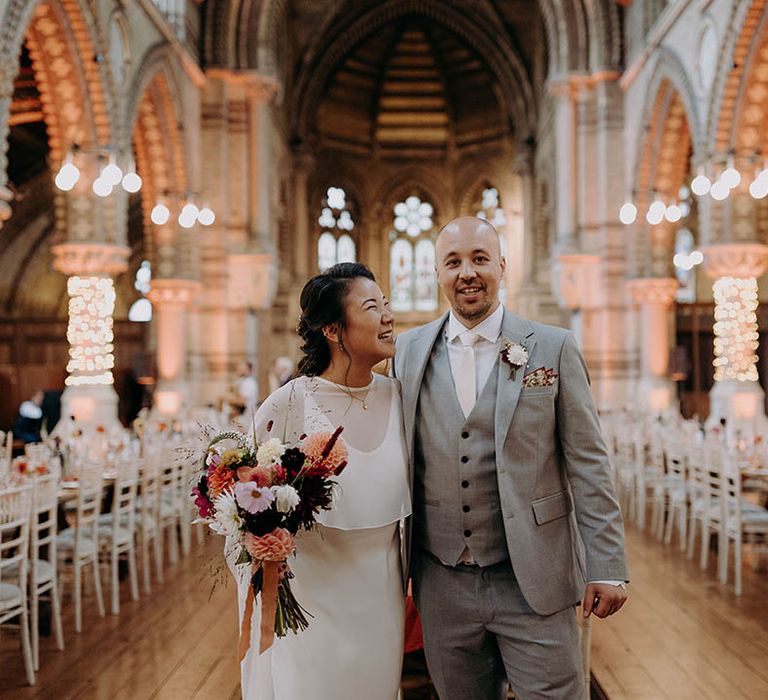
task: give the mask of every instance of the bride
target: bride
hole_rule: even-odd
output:
[[[314,531],[296,536],[296,556],[288,560],[295,577],[291,584],[297,600],[312,615],[308,630],[276,639],[270,650],[258,655],[259,606],[254,606],[251,647],[240,665],[243,700],[392,700],[398,696],[403,653],[404,606],[399,523],[411,510],[398,383],[394,380],[371,372],[375,365],[394,356],[393,319],[387,302],[369,269],[358,263],[341,263],[307,281],[300,297],[302,315],[297,329],[304,342],[298,377],[270,395],[255,415],[257,441],[278,437],[289,443],[315,431],[332,431],[341,425],[349,453],[347,467],[337,479],[340,488],[333,510],[322,512]],[[249,565],[236,565],[227,557],[238,583],[239,605],[242,618],[249,581]]]

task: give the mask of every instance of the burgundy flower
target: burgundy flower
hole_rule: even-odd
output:
[[[201,492],[199,487],[195,486],[192,490],[192,494],[195,498],[194,502],[196,507],[198,508],[199,516],[203,518],[213,517],[212,516],[214,512],[214,507],[210,500]]]

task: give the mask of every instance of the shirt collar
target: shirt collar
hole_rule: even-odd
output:
[[[500,336],[504,310],[503,306],[500,302],[493,313],[472,329],[466,328],[452,310],[449,315],[447,334],[448,342],[453,342],[461,333],[471,330],[480,337],[488,341],[493,343],[497,342]]]

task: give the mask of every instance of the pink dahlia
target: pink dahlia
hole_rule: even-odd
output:
[[[339,438],[340,429],[333,433],[325,432],[312,433],[303,440],[301,447],[312,465],[307,471],[312,475],[328,476],[339,473],[346,465],[348,457],[348,452],[345,442]]]
[[[267,487],[261,487],[255,482],[245,482],[239,481],[234,488],[235,498],[239,506],[250,513],[255,514],[262,512],[269,508],[275,499],[274,493]]]
[[[270,533],[263,536],[256,536],[250,533],[246,534],[245,541],[245,545],[247,550],[253,559],[257,561],[285,561],[294,551],[294,540],[290,533],[283,528],[276,528]]]

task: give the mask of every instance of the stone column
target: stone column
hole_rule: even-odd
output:
[[[556,265],[555,292],[559,305],[572,313],[571,322],[571,327],[581,348],[585,351],[594,339],[588,331],[589,322],[584,323],[584,317],[599,307],[600,289],[600,257],[596,255],[573,253],[558,255]]]
[[[640,378],[637,385],[636,402],[641,409],[657,414],[662,413],[676,403],[675,384],[668,376],[671,341],[671,325],[670,310],[674,304],[678,281],[673,278],[641,278],[628,281],[634,303],[639,307],[640,327]]]
[[[156,330],[158,383],[154,393],[154,406],[161,415],[174,416],[178,414],[181,408],[190,403],[192,399],[187,374],[187,354],[188,310],[200,287],[199,283],[188,279],[153,279],[149,297],[153,305],[153,321]]]
[[[106,427],[118,424],[118,398],[113,385],[114,350],[113,317],[115,297],[113,277],[126,270],[131,249],[121,246],[86,241],[62,243],[53,247],[54,268],[68,277],[68,321],[69,361],[67,367],[66,387],[62,395],[62,417],[73,416],[83,426],[102,425]]]
[[[715,303],[714,349],[715,353],[715,382],[710,394],[710,412],[706,425],[716,425],[725,417],[730,436],[737,431],[752,433],[768,429],[768,422],[764,408],[764,392],[758,381],[757,364],[758,334],[756,314],[757,301],[757,280],[768,268],[768,246],[756,243],[731,243],[718,244],[703,248],[705,271],[714,281],[713,288]]]

